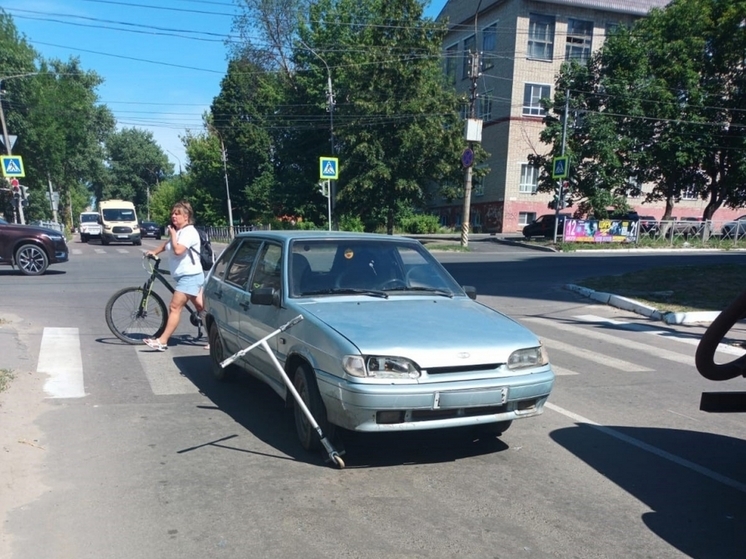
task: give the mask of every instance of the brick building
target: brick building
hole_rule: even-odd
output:
[[[486,164],[492,171],[479,183],[474,182],[471,203],[471,221],[474,231],[517,232],[539,215],[553,212],[547,208],[552,194],[536,193],[538,170],[527,164],[528,153],[549,153],[549,146],[539,140],[544,113],[538,101],[544,97],[553,97],[555,80],[563,61],[573,59],[584,61],[601,45],[608,31],[618,25],[627,25],[644,16],[653,8],[665,6],[669,0],[448,0],[437,19],[448,20],[449,29],[443,44],[444,69],[457,91],[469,94],[472,83],[469,73],[470,52],[480,51],[483,64],[482,75],[477,82],[477,117],[483,119],[482,146],[491,155]],[[431,210],[440,215],[442,225],[460,226],[463,200],[434,199]],[[695,197],[676,204],[674,216],[701,216],[706,202]],[[662,216],[665,204],[642,204],[643,196],[628,201],[641,215]],[[722,207],[716,214],[717,219],[731,219],[737,212]]]

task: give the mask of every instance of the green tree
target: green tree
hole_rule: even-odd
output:
[[[150,198],[159,188],[161,181],[173,174],[173,166],[164,152],[154,140],[151,132],[133,128],[125,128],[110,135],[106,142],[108,169],[108,183],[103,185],[99,194],[100,199],[122,199],[132,201],[136,206],[139,214],[143,216],[150,214],[149,207]]]
[[[655,10],[628,30],[621,28],[611,35],[585,68],[566,63],[561,72],[542,139],[554,147],[547,156],[532,155],[533,162],[545,169],[542,190],[554,188],[548,177],[549,161],[561,151],[561,122],[566,90],[570,95],[571,114],[578,116],[570,126],[566,148],[572,160],[572,181],[577,197],[583,197],[588,206],[612,202],[618,206],[626,204],[625,195],[636,191],[639,183],[652,182],[655,188],[645,198],[646,202],[662,200],[666,203],[664,218],[670,217],[675,203],[685,195],[695,195],[708,200],[703,217],[709,220],[721,205],[736,207],[746,204],[746,116],[742,109],[746,100],[743,66],[746,41],[742,23],[746,20],[746,4],[737,0],[675,0],[663,10]]]
[[[402,203],[411,207],[425,207],[429,186],[453,177],[463,145],[462,134],[463,125],[457,112],[459,102],[456,96],[445,88],[440,62],[440,51],[445,27],[422,18],[422,4],[415,0],[321,0],[311,6],[308,24],[300,27],[296,55],[299,72],[297,83],[308,99],[322,99],[328,73],[332,74],[337,98],[343,100],[335,117],[335,146],[339,156],[341,171],[335,213],[368,216],[367,229],[383,226],[391,234]]]

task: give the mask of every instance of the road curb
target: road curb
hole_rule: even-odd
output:
[[[630,298],[608,293],[595,291],[585,287],[573,284],[567,284],[565,288],[578,294],[598,302],[633,312],[652,319],[662,321],[668,324],[684,325],[703,324],[709,324],[719,315],[719,311],[685,312],[665,312]]]

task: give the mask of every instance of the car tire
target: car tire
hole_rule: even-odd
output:
[[[80,239],[82,244],[83,243],[87,243],[89,239],[88,236],[88,235],[81,234]]]
[[[296,369],[293,381],[293,385],[321,429],[324,436],[330,439],[333,435],[333,425],[327,421],[326,409],[320,395],[315,377],[307,364],[302,363]],[[302,447],[308,451],[319,450],[322,446],[321,441],[317,432],[308,420],[300,406],[294,401],[294,413],[296,432]]]
[[[211,365],[211,370],[214,377],[219,381],[226,381],[235,377],[238,371],[237,365],[231,364],[224,368],[219,364],[227,357],[222,339],[218,329],[217,325],[214,321],[210,327],[208,334],[208,338],[210,346],[209,350]]]
[[[101,244],[105,246],[108,245],[109,245],[110,241],[109,240],[102,237],[101,242]]]
[[[141,239],[139,240],[133,241],[133,245],[136,246],[140,246],[142,245],[142,241]]]
[[[161,236],[159,235],[158,235],[154,238],[157,240],[161,240]]]
[[[47,269],[49,264],[46,252],[41,248],[34,244],[26,244],[19,247],[15,254],[15,263],[21,273],[25,275],[36,276],[44,274]]]

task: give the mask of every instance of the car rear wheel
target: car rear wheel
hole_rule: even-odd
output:
[[[15,257],[15,262],[22,274],[27,275],[40,275],[44,274],[48,267],[48,258],[44,250],[33,244],[22,245],[16,252]]]
[[[325,407],[318,389],[315,377],[307,365],[301,364],[296,369],[293,382],[295,388],[302,400],[321,429],[324,436],[330,438],[333,434],[333,426],[328,422]],[[321,449],[321,441],[317,432],[308,420],[300,406],[295,402],[294,409],[295,424],[297,434],[303,448],[309,451]]]

